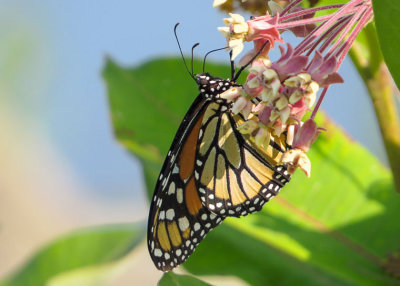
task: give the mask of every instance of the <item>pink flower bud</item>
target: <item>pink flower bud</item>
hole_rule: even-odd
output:
[[[314,120],[313,119],[309,119],[297,130],[293,143],[293,148],[295,148],[303,150],[304,152],[308,152],[312,144],[313,144],[320,133],[320,131],[317,126]]]

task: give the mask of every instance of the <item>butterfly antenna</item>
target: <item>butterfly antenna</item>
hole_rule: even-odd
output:
[[[220,48],[212,50],[206,53],[205,57],[204,55],[203,64],[203,74],[205,71],[205,65],[207,56],[212,53],[218,51],[223,50],[229,48],[227,47],[222,47],[224,48]]]
[[[245,68],[246,68],[257,58],[265,47],[269,42],[270,41],[266,41],[262,46],[260,49],[247,64],[243,65],[235,75],[233,78],[233,81],[236,81]]]
[[[182,58],[186,69],[190,76],[195,80],[195,78],[192,72],[191,74],[190,72],[187,65],[186,61],[183,54],[179,40],[177,34],[177,30],[176,32],[178,25],[181,23],[177,23],[174,28],[174,34],[179,48],[180,52]]]
[[[193,45],[192,49],[191,60],[192,75],[194,75],[194,70],[193,72],[194,66],[194,49],[201,43],[195,43],[197,44]]]

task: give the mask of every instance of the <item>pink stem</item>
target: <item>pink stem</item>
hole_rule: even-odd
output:
[[[280,21],[284,21],[290,19],[295,18],[306,15],[310,14],[323,10],[333,9],[342,7],[344,5],[342,4],[335,4],[337,5],[332,5],[319,7],[315,8],[307,9],[292,13],[286,16],[280,18]]]
[[[302,49],[302,50],[297,51],[298,55],[308,50],[307,56],[309,56],[325,38],[327,38],[322,46],[321,45],[320,51],[325,49],[330,43],[337,35],[342,27],[351,16],[348,16],[338,21],[326,31],[314,42],[310,42],[310,44]]]
[[[355,27],[348,39],[335,54],[335,56],[339,56],[340,54],[340,57],[337,64],[336,70],[339,68],[344,59],[356,38],[366,24],[371,18],[373,14],[373,10],[371,6],[365,13],[362,17],[362,18]]]
[[[298,51],[301,50],[307,45],[323,33],[327,27],[331,26],[334,22],[341,18],[343,15],[347,14],[352,10],[353,13],[357,10],[355,9],[351,9],[352,8],[360,3],[364,1],[365,0],[355,0],[353,1],[348,3],[341,8],[336,11],[329,20],[322,24],[313,31],[315,32],[310,33],[297,47],[295,51],[296,54],[298,54]]]
[[[319,50],[322,54],[326,49],[334,40],[337,36],[338,35],[341,33],[341,28],[342,30],[343,26],[347,25],[351,18],[349,15],[348,17],[343,19],[345,21],[339,22],[340,26],[336,31],[333,31],[325,41],[323,45],[322,44]]]
[[[321,22],[325,20],[329,19],[333,16],[331,15],[327,15],[319,17],[307,19],[285,23],[277,24],[275,27],[275,28],[280,29],[284,29],[289,28],[306,25],[308,24],[312,24],[317,22]]]
[[[288,12],[298,4],[302,2],[302,0],[296,0],[291,3],[282,11],[280,15],[282,16],[286,14]]]
[[[362,9],[353,16],[351,20],[346,26],[339,37],[335,42],[331,48],[329,50],[327,54],[327,58],[329,58],[337,48],[344,39],[353,26],[360,18],[360,16],[366,12],[366,8]]]
[[[325,87],[322,92],[319,98],[318,99],[318,100],[315,107],[314,108],[310,117],[310,119],[314,119],[319,108],[324,98],[329,87],[329,85]]]

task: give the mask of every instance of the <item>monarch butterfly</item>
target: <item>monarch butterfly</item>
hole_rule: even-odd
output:
[[[241,115],[235,115],[230,112],[231,103],[219,96],[228,89],[240,86],[234,81],[250,62],[235,74],[232,70],[232,80],[214,77],[207,73],[195,75],[189,72],[199,86],[200,93],[192,104],[179,127],[158,178],[151,204],[148,225],[148,249],[155,266],[161,271],[168,271],[184,262],[208,232],[220,224],[226,216],[240,217],[260,210],[269,199],[277,194],[290,178],[285,166],[279,164],[280,157],[289,147],[283,134],[280,138],[273,138],[266,149],[261,149],[251,141],[248,135],[241,134],[236,128],[245,121]]]

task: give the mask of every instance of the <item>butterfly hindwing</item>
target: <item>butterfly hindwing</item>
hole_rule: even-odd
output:
[[[285,167],[277,164],[286,147],[285,138],[275,138],[265,150],[253,144],[249,137],[240,133],[237,128],[244,120],[238,115],[234,115],[223,105],[212,102],[204,113],[210,115],[203,119],[198,147],[196,171],[199,175],[198,183],[201,202],[211,211],[222,216],[243,216],[261,210],[262,206],[272,197],[276,195],[284,184],[289,181],[290,177]]]
[[[170,150],[162,168],[155,190],[151,204],[148,227],[148,246],[150,254],[157,268],[164,271],[170,270],[183,262],[194,250],[197,245],[211,229],[217,226],[224,218],[212,213],[201,203],[197,187],[195,175],[195,153],[204,113],[209,103],[201,94],[192,105],[181,124],[174,139]]]

